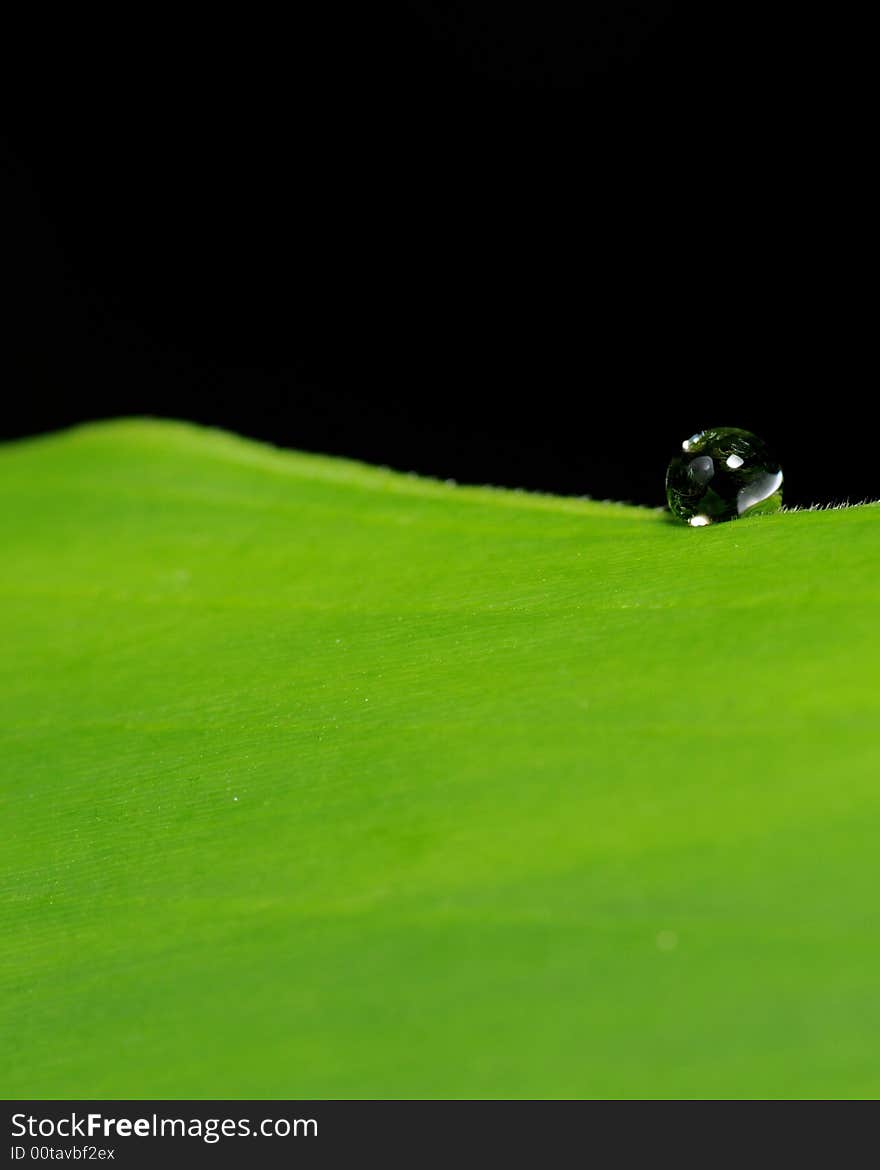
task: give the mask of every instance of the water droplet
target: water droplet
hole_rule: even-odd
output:
[[[783,476],[778,462],[761,439],[747,431],[736,428],[713,428],[694,435],[682,443],[682,451],[671,459],[667,473],[666,488],[669,507],[676,517],[695,528],[748,515],[776,511],[781,505]]]

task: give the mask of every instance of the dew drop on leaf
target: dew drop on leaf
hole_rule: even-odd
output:
[[[736,428],[712,428],[693,435],[682,442],[680,451],[674,455],[667,470],[666,489],[669,508],[678,519],[693,527],[700,527],[745,516],[775,511],[781,506],[783,476],[778,461],[763,441],[752,433]]]

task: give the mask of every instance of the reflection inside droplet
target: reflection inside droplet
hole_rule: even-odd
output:
[[[774,474],[768,473],[754,479],[740,489],[737,495],[737,511],[740,515],[771,497],[778,490],[782,483],[782,473],[779,471]]]
[[[731,454],[726,461],[727,466],[732,469],[736,469],[742,466],[744,461],[739,455]]]
[[[688,473],[693,480],[702,486],[708,483],[714,475],[715,471],[713,459],[708,456],[699,456],[691,460],[688,469]]]

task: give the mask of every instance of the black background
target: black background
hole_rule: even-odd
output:
[[[16,437],[103,416],[143,413],[195,419],[286,445],[346,455],[438,476],[661,504],[665,463],[682,438],[707,425],[738,425],[757,431],[777,449],[786,473],[786,501],[802,504],[879,496],[870,432],[876,379],[867,323],[871,272],[865,255],[870,134],[854,48],[861,36],[826,13],[791,21],[721,4],[708,11],[663,5],[414,2],[395,6],[302,4],[270,21],[238,11],[184,24],[180,16],[127,8],[123,17],[73,15],[10,31],[3,46],[5,132],[0,138],[6,229],[3,437]]]

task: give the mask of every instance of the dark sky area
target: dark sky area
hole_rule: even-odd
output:
[[[344,455],[442,477],[660,504],[666,461],[684,436],[709,425],[754,429],[775,446],[786,472],[786,501],[803,504],[880,496],[870,437],[876,377],[868,341],[865,249],[868,192],[865,106],[846,54],[854,35],[825,17],[794,24],[722,4],[703,12],[667,5],[414,2],[392,6],[301,4],[272,26],[236,12],[192,26],[154,12],[90,21],[80,12],[8,35],[3,48],[4,109],[0,146],[5,235],[4,439],[50,430],[86,419],[140,413],[194,419],[288,446]]]

